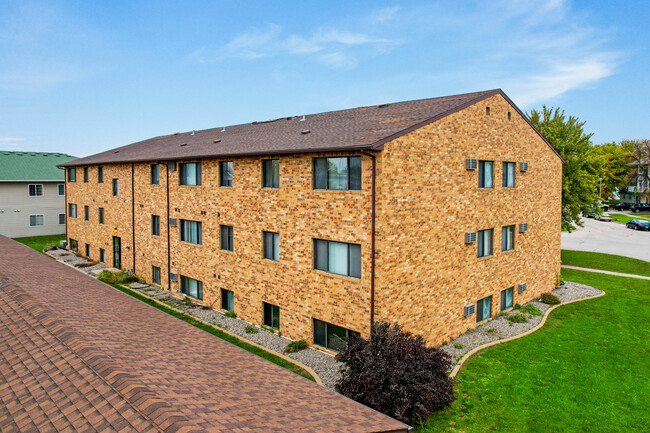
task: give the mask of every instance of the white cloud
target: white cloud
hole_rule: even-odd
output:
[[[194,60],[202,63],[216,60],[225,57],[241,58],[247,60],[253,60],[265,57],[284,55],[300,55],[305,56],[316,55],[315,59],[333,68],[340,69],[351,69],[357,66],[359,62],[358,57],[364,53],[359,51],[364,47],[377,48],[395,45],[389,39],[372,37],[364,33],[346,31],[333,28],[320,29],[307,36],[296,34],[282,35],[282,27],[276,24],[271,24],[264,28],[255,28],[237,36],[217,50],[210,50],[204,47],[198,49],[188,56]]]
[[[15,149],[20,148],[22,144],[21,142],[25,140],[23,138],[13,137],[8,137],[0,136],[0,147]]]
[[[371,22],[378,24],[384,24],[394,19],[395,16],[399,9],[398,5],[393,7],[386,7],[375,11],[370,14],[370,18]]]

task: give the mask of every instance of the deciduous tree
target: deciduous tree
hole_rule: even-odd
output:
[[[595,146],[595,152],[599,155],[602,160],[602,168],[600,176],[602,182],[599,188],[602,198],[611,197],[615,191],[625,188],[628,185],[629,175],[632,171],[637,171],[629,165],[632,159],[630,155],[634,148],[632,144],[629,140],[625,140],[620,143],[608,143]]]

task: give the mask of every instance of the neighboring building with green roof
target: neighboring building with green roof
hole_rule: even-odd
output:
[[[0,151],[0,234],[9,237],[42,236],[47,235],[64,234],[66,226],[65,195],[65,172],[56,166],[78,158],[60,153],[12,151]]]

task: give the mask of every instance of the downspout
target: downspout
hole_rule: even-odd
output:
[[[136,258],[135,237],[135,204],[134,197],[135,199],[134,184],[134,165],[132,162],[131,169],[132,197],[132,244],[133,266],[133,274],[136,274]]]
[[[371,199],[371,265],[370,298],[370,320],[371,330],[374,323],[375,297],[375,241],[376,227],[375,223],[376,217],[376,158],[374,154],[362,152],[363,155],[366,155],[372,158],[372,176]]]
[[[167,258],[168,268],[167,277],[168,287],[171,293],[171,282],[170,278],[171,272],[171,264],[170,241],[170,229],[169,218],[170,214],[169,197],[170,196],[169,189],[169,164],[165,164],[166,170],[166,197],[167,201],[166,206],[166,215],[167,219],[166,223],[167,239]]]
[[[65,233],[66,237],[65,241],[66,241],[65,245],[69,248],[68,241],[69,243],[68,230],[68,213],[69,215],[68,206],[67,196],[68,186],[68,168],[64,168],[64,197],[65,203],[64,207],[65,219]]]

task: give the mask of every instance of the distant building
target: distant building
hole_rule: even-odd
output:
[[[633,166],[636,172],[634,176],[634,184],[626,187],[625,189],[619,191],[619,196],[622,203],[650,203],[650,158],[646,158],[631,163],[628,165]]]
[[[76,157],[59,153],[0,151],[0,234],[9,237],[19,237],[64,234],[66,230],[65,191],[65,172],[56,165],[74,160]]]
[[[68,170],[68,239],[71,250],[114,267],[133,270],[149,283],[213,308],[234,312],[243,320],[277,329],[288,338],[307,341],[328,350],[338,351],[352,332],[368,337],[372,321],[383,320],[400,323],[409,331],[422,335],[429,344],[438,344],[555,288],[560,268],[562,159],[501,90],[395,103],[161,136],[62,164]]]

